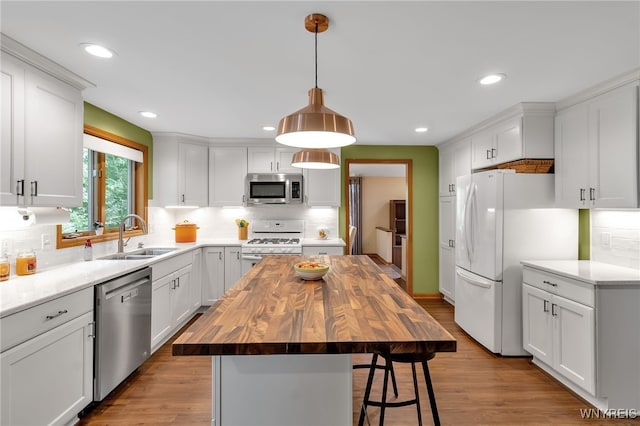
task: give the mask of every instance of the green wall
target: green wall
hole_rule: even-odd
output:
[[[339,216],[340,235],[346,239],[346,216],[345,203],[346,159],[397,159],[402,160],[411,159],[413,170],[412,182],[413,196],[413,228],[412,233],[413,263],[413,291],[415,295],[437,294],[439,290],[438,212],[439,208],[438,179],[438,149],[433,146],[378,146],[352,145],[341,149],[342,172],[341,201]]]
[[[581,260],[590,260],[590,209],[581,209],[578,211],[579,215],[579,220],[578,259]]]
[[[84,104],[84,123],[91,126],[104,130],[135,142],[145,145],[149,148],[148,155],[149,164],[148,165],[148,198],[153,199],[153,140],[150,132],[93,105],[86,102]]]

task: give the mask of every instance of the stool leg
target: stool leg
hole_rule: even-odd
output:
[[[391,369],[391,374],[392,384],[394,392],[395,397],[397,398],[398,396],[398,391],[395,374],[394,369],[392,364]]]
[[[413,361],[411,364],[413,378],[414,390],[415,395],[417,412],[418,420],[418,426],[422,426],[422,422],[420,404],[419,391],[416,373],[415,364]]]
[[[426,383],[430,401],[431,408],[435,426],[440,426],[440,422],[436,403],[434,391],[430,377],[428,366],[426,361],[423,361],[422,364]]]
[[[393,368],[391,359],[386,357],[386,362],[384,378],[382,393],[381,406],[380,415],[379,426],[383,426],[384,422],[384,417],[386,406],[386,401],[388,384],[389,372]]]
[[[366,409],[370,394],[374,375],[376,369],[375,367],[377,363],[378,354],[373,354],[372,360],[367,382],[361,410],[359,419],[358,426],[363,426],[366,413]]]

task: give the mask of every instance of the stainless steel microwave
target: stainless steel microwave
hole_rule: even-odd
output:
[[[301,204],[303,201],[303,178],[302,174],[253,174],[249,173],[246,178],[245,193],[246,204]]]

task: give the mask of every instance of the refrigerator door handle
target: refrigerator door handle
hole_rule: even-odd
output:
[[[472,183],[470,183],[467,188],[467,192],[464,206],[463,223],[464,228],[465,248],[469,262],[471,261],[471,254],[469,246],[470,244],[470,238],[469,229],[470,225],[469,220],[469,204],[471,195],[472,187]]]
[[[483,288],[488,289],[492,288],[493,282],[491,281],[475,275],[461,269],[457,268],[455,273],[466,282],[472,285]]]
[[[474,233],[474,226],[473,221],[476,216],[475,212],[472,210],[475,208],[476,192],[476,185],[472,183],[470,186],[469,195],[467,203],[467,206],[465,210],[467,222],[466,223],[465,233],[467,241],[467,248],[469,255],[469,259],[471,262],[471,258],[474,254],[475,250]]]

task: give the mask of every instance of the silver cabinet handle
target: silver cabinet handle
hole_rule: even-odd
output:
[[[595,201],[595,188],[591,188],[589,189],[590,197],[590,201]]]
[[[280,161],[276,162],[276,171],[279,171],[279,162]]]
[[[16,187],[16,195],[19,196],[24,196],[24,184],[25,180],[23,179],[19,180],[17,180]]]
[[[556,308],[557,306],[556,304],[552,304],[552,308],[551,310],[552,316],[557,316]]]
[[[455,184],[451,184],[451,192],[455,192],[456,191]]]
[[[176,287],[179,288],[180,286],[180,278],[178,278],[174,281],[176,282]]]
[[[217,253],[219,254],[219,260],[222,260],[222,252]]]
[[[91,338],[95,338],[95,322],[93,321],[89,323],[88,326],[91,327],[91,331],[89,333],[87,337]]]
[[[548,308],[547,304],[548,306],[549,301],[545,300],[543,300],[543,311],[545,312],[549,312]]]
[[[274,161],[270,162],[270,171],[273,171],[273,162]]]
[[[491,158],[497,158],[497,149],[493,148],[491,150]]]
[[[237,260],[240,260],[240,251],[238,251],[237,250],[236,255]]]
[[[185,194],[182,194],[181,197],[181,202],[184,203],[185,201]]]
[[[486,150],[486,159],[491,159],[491,150]]]
[[[579,200],[581,201],[585,201],[585,190],[584,188],[580,188],[580,196]]]
[[[554,287],[557,287],[558,285],[558,284],[545,280],[544,279],[543,283],[546,284],[550,285]]]
[[[38,181],[36,180],[37,181],[32,181],[30,182],[31,188],[31,197],[37,197],[38,195]]]
[[[65,309],[66,310],[61,310],[57,312],[58,313],[52,315],[48,315],[46,316],[46,320],[51,320],[56,318],[62,315],[67,313],[69,311]]]

